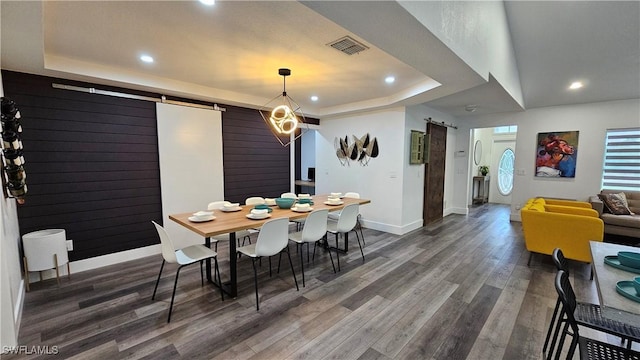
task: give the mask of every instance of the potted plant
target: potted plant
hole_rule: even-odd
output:
[[[478,170],[479,172],[482,176],[486,176],[487,175],[489,171],[489,167],[485,165],[481,165],[483,166],[479,166]]]

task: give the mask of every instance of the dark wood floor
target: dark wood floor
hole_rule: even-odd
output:
[[[531,267],[526,266],[528,254],[524,247],[520,223],[509,223],[509,206],[485,204],[471,209],[470,216],[451,215],[438,222],[402,236],[393,235],[365,229],[367,261],[363,263],[355,241],[350,243],[350,253],[341,257],[342,271],[334,275],[327,253],[320,251],[313,263],[305,264],[306,287],[296,292],[290,270],[269,278],[268,261],[263,261],[259,278],[261,307],[258,313],[255,308],[251,262],[244,257],[239,263],[239,298],[221,300],[217,288],[207,285],[201,287],[197,265],[184,269],[181,275],[171,324],[165,323],[176,266],[166,266],[156,301],[150,300],[161,259],[161,255],[73,275],[71,280],[63,279],[60,289],[53,280],[32,284],[32,291],[27,293],[19,337],[20,345],[57,347],[59,358],[94,359],[471,359],[539,359],[544,338],[557,296],[553,286],[554,268],[548,256],[534,255]],[[597,302],[595,284],[589,280],[589,265],[571,262],[572,280],[579,300]],[[223,245],[219,249],[223,273],[228,272],[227,249]],[[293,257],[296,273],[300,282],[299,257]],[[585,331],[584,335],[605,339],[601,334]]]

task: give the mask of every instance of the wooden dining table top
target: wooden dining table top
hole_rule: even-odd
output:
[[[241,210],[232,212],[225,212],[221,210],[213,210],[215,218],[214,220],[205,222],[193,222],[188,219],[195,212],[201,209],[195,209],[194,212],[175,214],[169,215],[169,219],[179,224],[204,237],[208,237],[262,226],[266,221],[277,218],[285,217],[294,220],[303,219],[307,217],[310,212],[298,212],[288,209],[282,209],[277,206],[271,206],[272,211],[270,217],[258,220],[250,219],[246,217],[255,206],[240,205]],[[329,195],[316,195],[312,197],[313,205],[311,206],[313,210],[326,209],[330,211],[336,211],[341,209],[350,204],[356,203],[360,205],[370,203],[370,200],[345,197],[341,199],[343,203],[339,205],[328,205],[324,203],[329,199]]]

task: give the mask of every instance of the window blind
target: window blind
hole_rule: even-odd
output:
[[[602,178],[602,188],[612,190],[625,190],[640,191],[640,128],[630,128],[626,129],[608,129],[606,138],[604,164]]]

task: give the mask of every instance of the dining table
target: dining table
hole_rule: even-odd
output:
[[[231,211],[213,210],[215,218],[211,221],[195,222],[188,219],[193,216],[193,212],[174,214],[169,215],[169,219],[186,228],[204,237],[204,246],[211,247],[211,237],[223,234],[229,234],[229,281],[219,285],[223,291],[233,297],[237,297],[237,266],[236,237],[235,232],[243,230],[260,228],[267,221],[277,218],[287,218],[291,220],[301,220],[307,217],[311,211],[300,212],[289,209],[283,209],[276,206],[269,206],[272,210],[268,218],[260,219],[252,219],[247,217],[255,206],[241,205],[239,210]],[[315,195],[311,197],[313,210],[326,209],[330,211],[338,211],[350,204],[357,204],[361,205],[371,203],[369,199],[348,198],[344,196],[338,204],[332,204],[328,203],[329,195]],[[206,272],[208,281],[214,284],[211,274],[211,261],[209,258],[206,262]],[[348,237],[345,235],[345,249],[348,249]]]
[[[620,294],[616,289],[617,283],[621,281],[631,281],[636,277],[640,276],[640,273],[625,270],[605,263],[605,256],[611,259],[621,251],[640,252],[640,248],[636,247],[596,241],[590,241],[590,247],[593,264],[594,276],[603,317],[619,321],[631,325],[640,327],[640,303],[630,299]]]

